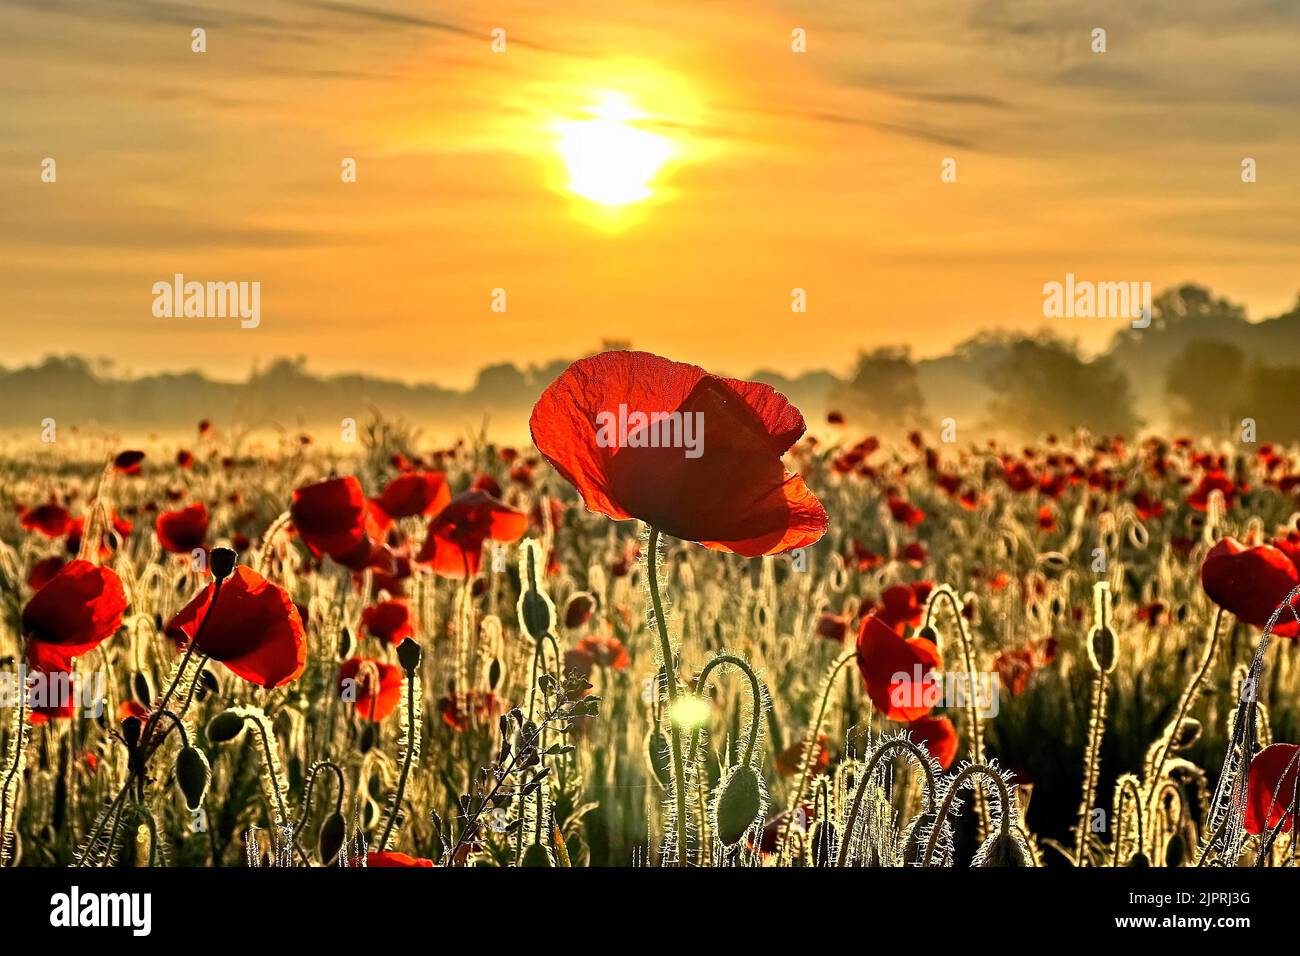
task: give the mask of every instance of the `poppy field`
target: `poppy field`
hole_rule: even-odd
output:
[[[939,431],[873,438],[841,414],[810,423],[779,391],[646,353],[610,350],[574,363],[543,391],[528,422],[532,442],[505,445],[486,433],[435,444],[401,421],[372,420],[352,447],[305,433],[241,447],[206,420],[182,441],[78,434],[35,449],[16,442],[0,461],[0,658],[5,676],[0,765],[0,863],[7,867],[628,867],[1294,867],[1300,731],[1298,638],[1300,449],[1153,436],[1047,435],[1032,443],[945,441]]]

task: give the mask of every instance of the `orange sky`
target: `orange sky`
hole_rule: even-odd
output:
[[[197,367],[230,378],[281,355],[308,355],[309,367],[463,386],[484,363],[576,356],[609,337],[725,372],[846,367],[859,347],[906,342],[920,355],[940,353],[982,328],[1040,328],[1043,284],[1070,273],[1099,281],[1202,282],[1263,316],[1290,307],[1300,286],[1300,123],[1300,6],[1252,0],[1228,6],[1208,0],[1079,3],[910,0],[906,3],[626,2],[496,3],[227,0],[219,5],[140,0],[72,0],[51,11],[39,0],[0,3],[0,363],[11,366],[57,352],[109,357],[131,372]],[[625,96],[643,112],[634,127],[670,141],[676,154],[653,184],[654,199],[624,208],[612,226],[567,189],[556,124],[580,119],[608,90]],[[155,319],[151,286],[180,272],[190,279],[261,282],[262,324],[247,330],[231,319]],[[1116,329],[1111,320],[1057,320],[1057,331],[1099,348]],[[1089,52],[1092,27],[1108,29],[1106,54]],[[792,288],[807,289],[808,314],[790,313]],[[342,157],[358,160],[358,183],[340,182]],[[1259,182],[1241,183],[1240,161],[1258,159]],[[206,28],[208,53],[190,52],[192,27]],[[944,157],[957,159],[958,182],[939,181]],[[58,182],[41,183],[41,160],[56,158]],[[492,289],[506,289],[507,313],[490,311]],[[793,28],[807,30],[807,53],[791,52]],[[490,31],[506,29],[506,53],[492,53]]]

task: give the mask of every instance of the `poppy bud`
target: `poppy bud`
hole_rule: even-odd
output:
[[[499,658],[494,657],[490,663],[487,677],[488,689],[491,691],[496,691],[500,684],[503,674],[503,668]]]
[[[222,581],[232,574],[236,565],[238,556],[234,550],[226,547],[214,547],[209,554],[209,568],[215,580]]]
[[[409,675],[413,674],[419,666],[422,655],[422,650],[419,644],[410,638],[405,638],[397,648],[397,657],[404,671]]]
[[[359,750],[362,755],[367,753],[373,748],[375,741],[375,729],[376,725],[367,721],[363,726],[358,745]]]
[[[323,822],[318,833],[318,852],[322,864],[327,866],[331,864],[339,853],[346,836],[346,825],[343,816],[337,812],[333,812]]]
[[[1132,857],[1127,865],[1134,868],[1145,868],[1150,867],[1150,863],[1145,853],[1139,852]]]
[[[978,865],[986,867],[1028,867],[1030,863],[1024,848],[1016,837],[1009,832],[1005,833],[998,832],[989,837],[977,855]]]
[[[540,591],[528,589],[524,591],[519,600],[519,613],[520,619],[529,635],[535,639],[541,639],[550,633],[554,626],[554,608],[549,599]]]
[[[937,646],[939,642],[937,631],[932,626],[927,624],[917,631],[917,636],[924,638]]]
[[[185,799],[187,807],[192,811],[197,810],[201,804],[210,780],[210,770],[208,761],[203,751],[188,745],[179,752],[176,763],[176,777],[177,783]]]
[[[1200,737],[1202,733],[1202,725],[1199,720],[1189,717],[1184,717],[1177,730],[1172,736],[1171,747],[1177,751],[1182,751],[1192,746]]]
[[[356,645],[356,641],[351,631],[348,627],[344,627],[341,631],[338,647],[338,656],[340,660],[346,660],[354,656]]]
[[[727,847],[735,845],[762,814],[764,801],[763,783],[757,772],[750,765],[741,765],[735,769],[722,785],[714,809],[715,831],[720,842]]]
[[[549,853],[545,845],[541,843],[532,843],[526,849],[523,855],[521,863],[522,867],[554,867]]]
[[[1172,868],[1182,866],[1187,856],[1187,846],[1181,834],[1174,834],[1167,843],[1165,850],[1165,866]]]
[[[1108,627],[1099,627],[1091,630],[1088,635],[1088,654],[1094,669],[1100,673],[1110,673],[1116,666],[1118,658],[1118,641],[1114,632]]]
[[[205,733],[210,744],[218,744],[228,742],[238,737],[245,727],[245,720],[242,714],[229,710],[221,713],[212,718],[207,725]]]
[[[834,824],[828,820],[818,820],[814,824],[810,835],[811,839],[814,867],[827,867],[834,866],[838,851],[839,841],[838,833]]]
[[[142,724],[139,718],[132,715],[122,719],[121,724],[124,738],[129,750],[134,750],[138,744],[142,730]]]
[[[144,671],[136,671],[132,676],[132,688],[134,699],[146,707],[150,706],[154,698],[154,691],[149,677]]]

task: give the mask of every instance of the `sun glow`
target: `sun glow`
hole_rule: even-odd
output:
[[[637,126],[648,118],[626,94],[606,90],[598,95],[596,102],[585,110],[585,118],[558,122],[554,127],[559,136],[558,148],[568,173],[567,189],[574,194],[604,207],[621,207],[651,198],[654,194],[655,181],[663,166],[679,154],[676,145],[665,137]]]

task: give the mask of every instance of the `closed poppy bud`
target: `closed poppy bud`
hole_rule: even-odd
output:
[[[1108,627],[1098,627],[1089,632],[1088,639],[1088,654],[1094,669],[1100,673],[1110,673],[1116,668],[1118,657],[1118,642],[1115,633]]]
[[[739,842],[746,832],[762,815],[765,795],[762,780],[752,766],[742,765],[735,769],[723,784],[715,805],[715,831],[720,842],[729,848]]]
[[[146,706],[150,705],[154,697],[154,691],[150,677],[144,671],[135,671],[132,676],[132,685],[133,695],[136,701]]]
[[[332,863],[339,853],[346,835],[346,825],[343,816],[337,812],[332,812],[323,822],[318,833],[318,851],[321,862],[325,865]]]
[[[814,823],[810,836],[811,840],[814,866],[819,867],[834,867],[839,845],[839,837],[835,826],[830,820],[820,820]]]
[[[218,744],[228,742],[238,737],[245,727],[245,721],[242,715],[232,710],[228,710],[217,715],[211,719],[207,725],[205,733],[208,740],[211,744]]]
[[[549,852],[545,845],[541,843],[532,843],[526,848],[521,861],[523,867],[554,867]]]
[[[179,752],[176,763],[176,780],[188,807],[192,811],[197,810],[201,804],[210,780],[210,770],[208,761],[203,751],[188,745]]]
[[[1177,751],[1182,751],[1192,746],[1201,736],[1203,728],[1201,722],[1195,718],[1185,717],[1181,722],[1178,729],[1172,736],[1171,747]]]
[[[527,590],[520,596],[519,609],[520,618],[530,636],[536,639],[541,639],[551,632],[554,622],[554,609],[548,598],[539,591]]]
[[[214,578],[219,581],[223,580],[232,574],[236,565],[238,556],[234,550],[226,547],[217,547],[212,549],[209,555],[209,567]]]
[[[419,666],[422,655],[422,650],[419,644],[410,638],[405,638],[397,648],[397,657],[404,671],[409,675],[414,673]]]
[[[1150,867],[1150,862],[1145,853],[1138,852],[1130,859],[1127,865],[1134,868],[1146,868]]]
[[[1030,865],[1027,853],[1017,838],[1011,832],[1003,833],[999,832],[991,835],[977,854],[976,865],[987,867],[1026,867]]]
[[[356,646],[356,641],[350,629],[345,626],[341,631],[338,649],[338,655],[340,660],[345,660],[353,656]]]

